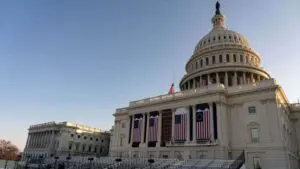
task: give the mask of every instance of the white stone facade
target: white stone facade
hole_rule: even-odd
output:
[[[28,130],[28,136],[26,145],[23,154],[23,160],[29,155],[31,159],[36,159],[40,157],[38,156],[43,156],[43,158],[52,156],[66,156],[70,154],[72,156],[84,156],[88,155],[99,156],[107,156],[109,151],[110,133],[108,132],[103,132],[99,129],[91,127],[70,122],[63,122],[59,123],[53,122],[46,123],[40,124],[30,126]]]
[[[243,36],[226,28],[223,14],[217,13],[212,19],[213,27],[212,31],[197,44],[193,55],[186,64],[187,73],[180,82],[180,92],[130,102],[128,107],[117,109],[114,115],[115,119],[110,145],[110,156],[148,156],[176,158],[179,154],[186,158],[216,158],[235,159],[243,149],[246,154],[246,167],[250,169],[254,168],[254,163],[259,163],[263,169],[294,169],[299,168],[300,126],[300,104],[291,104],[280,86],[260,64],[261,60],[259,55],[253,50]],[[210,122],[209,132],[212,136],[204,143],[196,139],[196,108],[197,104],[205,104],[210,111]],[[172,141],[175,134],[175,109],[184,107],[189,110],[186,128],[186,139],[182,142]],[[153,146],[149,141],[149,117],[154,111],[159,117],[158,123],[157,140]],[[133,142],[134,117],[142,118],[142,132],[140,142]],[[167,125],[167,114],[172,115],[170,126]]]

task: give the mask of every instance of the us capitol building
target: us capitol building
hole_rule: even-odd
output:
[[[109,147],[110,137],[110,133],[101,131],[100,129],[94,128],[89,126],[71,122],[64,121],[66,122],[50,122],[33,125],[30,126],[28,130],[28,136],[24,151],[22,157],[23,161],[37,160],[40,158],[49,158],[52,156],[66,157],[67,156],[107,156]]]
[[[114,114],[115,122],[110,144],[110,156],[146,157],[175,158],[179,156],[185,159],[192,158],[205,158],[218,157],[226,159],[234,159],[238,156],[240,151],[245,150],[247,168],[251,168],[255,163],[259,163],[261,168],[284,169],[293,169],[299,167],[299,161],[300,131],[300,105],[290,103],[282,88],[261,65],[261,57],[252,49],[244,36],[227,28],[225,23],[225,19],[220,10],[220,4],[217,2],[215,14],[211,20],[213,29],[199,41],[194,50],[193,54],[188,60],[185,67],[186,73],[182,78],[179,85],[182,91],[130,102],[128,107],[117,109]]]

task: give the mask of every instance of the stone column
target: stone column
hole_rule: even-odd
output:
[[[47,147],[45,148],[49,148],[51,138],[50,133],[51,132],[47,131]]]
[[[34,147],[37,148],[38,148],[38,140],[39,136],[37,132],[35,132],[35,140]]]
[[[28,133],[28,135],[26,143],[25,148],[29,148],[30,137],[30,133]]]
[[[147,130],[146,137],[146,143],[145,141],[146,146],[148,146],[149,136],[149,131],[150,117],[150,113],[144,113],[147,114],[147,121],[146,132]]]
[[[224,146],[229,144],[228,143],[227,138],[226,138],[228,134],[227,125],[227,120],[226,109],[225,105],[221,102],[218,102],[217,105],[217,111],[218,127],[218,138],[220,146]]]
[[[202,87],[202,76],[200,74],[199,81],[199,88]]]
[[[41,139],[42,137],[41,142],[41,148],[44,148],[45,146],[45,132],[43,132],[45,131],[41,132]]]
[[[159,115],[158,119],[159,117],[158,122],[158,138],[156,147],[160,147],[162,134],[162,115],[163,111],[159,111]]]
[[[51,139],[49,148],[52,149],[56,148],[55,147],[54,145],[55,141],[55,131],[53,130],[51,130]]]
[[[246,77],[246,72],[243,72],[243,84],[247,84]]]
[[[258,81],[261,81],[261,77],[262,76],[258,75]]]
[[[35,133],[31,133],[32,137],[31,144],[31,148],[35,148],[35,140],[36,136]]]
[[[132,115],[132,123],[131,130],[131,134],[130,138],[131,136],[131,140],[130,144],[134,143],[133,142],[133,137],[134,123],[134,115]]]
[[[196,143],[196,105],[192,105],[192,109],[193,113],[192,111],[193,115],[193,143]]]
[[[186,143],[189,143],[190,139],[190,122],[189,109],[189,105],[188,107],[184,107],[188,110],[187,113],[188,111],[187,116],[187,126],[186,127],[187,131],[185,132],[187,132],[186,137]]]
[[[225,72],[225,86],[228,87],[228,72]]]
[[[232,85],[237,86],[237,73],[238,72],[234,71],[234,84]]]
[[[142,131],[144,132],[141,132],[141,140],[142,138],[141,143],[146,143],[144,142],[145,138],[145,133],[144,135],[145,131],[145,127],[146,123],[145,119],[146,121],[145,116],[146,118],[145,114],[145,112],[143,115],[142,128],[143,126]]]
[[[218,85],[220,83],[219,74],[220,73],[216,72],[216,81]]]
[[[175,110],[177,109],[172,108],[172,134],[171,138],[173,139],[175,135]]]
[[[193,78],[193,89],[197,88],[196,87],[196,78]]]
[[[255,82],[254,75],[255,74],[251,73],[251,78],[250,76],[251,80],[251,83],[254,83]]]
[[[211,103],[209,103],[210,117],[210,127],[211,141],[214,142],[214,127],[213,122],[214,124],[213,117],[213,111],[214,113],[213,108],[213,104]]]
[[[210,74],[207,74],[207,83],[208,85],[211,84]]]

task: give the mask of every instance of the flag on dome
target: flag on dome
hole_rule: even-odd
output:
[[[176,141],[181,141],[186,140],[187,128],[187,118],[188,110],[185,108],[177,108],[175,114],[175,131],[174,136]]]
[[[168,94],[174,94],[174,84],[173,82],[169,90]]]

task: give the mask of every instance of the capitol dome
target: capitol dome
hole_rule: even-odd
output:
[[[183,90],[205,87],[211,84],[215,84],[219,83],[223,84],[227,87],[233,87],[247,84],[271,78],[267,71],[260,66],[261,61],[260,57],[251,47],[245,37],[238,33],[227,28],[225,24],[225,17],[221,14],[219,1],[216,5],[216,11],[211,21],[213,26],[212,30],[197,43],[192,56],[188,61],[186,65],[186,73],[180,82],[180,89]]]

